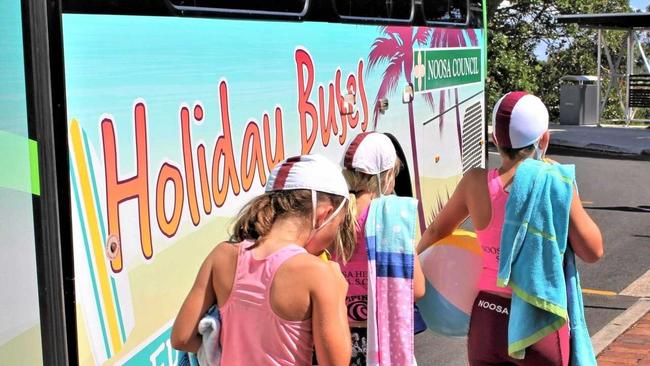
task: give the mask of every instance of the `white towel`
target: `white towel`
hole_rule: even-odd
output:
[[[221,322],[219,313],[217,308],[214,307],[201,319],[198,325],[198,330],[202,337],[202,343],[197,353],[197,358],[200,366],[219,366],[221,355],[220,334]]]

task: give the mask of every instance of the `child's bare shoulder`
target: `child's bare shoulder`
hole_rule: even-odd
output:
[[[303,276],[306,281],[311,282],[312,280],[317,282],[327,278],[330,276],[331,272],[329,265],[321,259],[309,253],[305,253],[303,254],[298,254],[286,262],[286,270],[293,272],[301,276]]]
[[[486,182],[488,170],[483,168],[472,168],[464,174],[461,180],[461,184],[469,189],[476,186],[476,184],[482,184]]]
[[[302,253],[296,255],[287,261],[287,265],[293,268],[298,269],[309,269],[314,268],[316,271],[322,268],[326,269],[327,267],[325,262],[319,258],[314,255],[307,253]]]
[[[225,262],[230,261],[237,256],[239,247],[240,244],[225,241],[216,245],[208,256],[208,260],[213,263],[221,263]]]
[[[476,167],[478,168],[473,168],[469,170],[464,174],[463,179],[467,179],[472,180],[479,179],[485,177],[488,171],[488,170],[484,168],[480,168]]]

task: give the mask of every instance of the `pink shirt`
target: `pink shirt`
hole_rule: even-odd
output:
[[[230,366],[271,365],[311,365],[313,348],[312,325],[311,319],[302,321],[291,321],[280,318],[272,309],[270,301],[270,290],[276,272],[285,261],[296,255],[307,252],[303,248],[296,245],[290,245],[279,250],[263,259],[255,259],[250,248],[255,242],[245,241],[239,244],[239,252],[235,277],[231,293],[225,304],[220,308],[222,323],[221,343],[222,347],[221,364]]]
[[[478,240],[481,246],[483,253],[483,269],[481,277],[479,280],[479,289],[494,292],[506,294],[512,294],[511,288],[501,288],[496,286],[498,272],[500,248],[500,243],[505,214],[505,208],[508,197],[508,193],[505,191],[497,169],[488,170],[487,180],[491,204],[491,219],[487,227],[482,230],[476,230]]]
[[[367,321],[368,276],[368,260],[367,247],[365,235],[365,225],[367,218],[369,207],[359,214],[357,220],[358,229],[356,233],[356,245],[352,256],[346,265],[340,260],[335,258],[340,265],[342,272],[348,283],[348,292],[346,296],[346,302],[348,313],[348,320],[359,322]]]

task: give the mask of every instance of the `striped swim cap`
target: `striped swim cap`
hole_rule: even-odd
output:
[[[394,168],[397,158],[396,151],[389,137],[382,133],[374,132],[365,132],[356,136],[351,142],[346,149],[343,161],[343,166],[347,169],[371,175],[376,175],[390,169]]]
[[[315,191],[332,194],[349,198],[348,187],[339,167],[326,158],[320,155],[314,154],[290,157],[274,167],[271,173],[265,189],[266,192],[285,190],[305,189]]]
[[[304,189],[311,191],[312,207],[312,229],[318,230],[324,226],[334,218],[343,208],[349,200],[349,192],[348,187],[339,167],[321,155],[313,154],[315,155],[304,155],[292,157],[275,166],[271,173],[265,189],[266,193],[277,191]],[[316,192],[321,192],[341,196],[345,198],[328,218],[317,227],[316,222],[317,196]]]
[[[513,148],[517,149],[529,146],[537,142],[544,132],[548,131],[549,118],[548,111],[542,100],[531,94],[521,91],[516,91],[505,94],[496,104],[493,111],[493,119],[494,137],[496,145],[500,147]]]

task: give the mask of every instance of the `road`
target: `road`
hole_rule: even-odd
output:
[[[621,313],[636,301],[637,297],[618,295],[627,287],[650,269],[650,162],[604,158],[593,156],[574,156],[572,152],[551,151],[549,157],[562,163],[575,164],[580,196],[587,211],[601,228],[605,242],[605,256],[596,264],[579,263],[582,285],[586,292],[585,297],[586,318],[589,330],[592,335]],[[415,337],[416,357],[420,366],[440,365],[449,366],[467,365],[466,346],[466,338],[449,338],[436,335],[429,330]],[[500,159],[495,150],[490,150],[488,167],[499,167]]]

